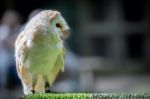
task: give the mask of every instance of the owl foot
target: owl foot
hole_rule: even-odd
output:
[[[35,94],[35,90],[31,90],[32,93]]]
[[[45,89],[45,93],[60,93],[58,92],[53,90],[52,87],[47,88]]]
[[[45,82],[45,93],[52,93],[51,90],[51,88],[48,82]]]
[[[55,90],[51,87],[45,89],[45,93],[61,93]]]

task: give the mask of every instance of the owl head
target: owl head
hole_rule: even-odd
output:
[[[62,39],[66,39],[69,35],[69,27],[66,22],[65,20],[58,11],[51,11],[50,9],[49,14],[50,12],[50,21],[53,29],[56,29],[54,31],[59,33]]]
[[[65,20],[58,11],[50,10],[46,10],[42,11],[38,14],[36,15],[30,20],[29,21],[25,27],[24,31],[23,31],[27,39],[29,39],[31,41],[36,42],[36,43],[41,41],[42,40],[48,41],[47,40],[46,38],[49,38],[49,34],[55,33],[53,34],[57,35],[58,34],[62,39],[63,40],[67,38],[69,34],[69,28]]]

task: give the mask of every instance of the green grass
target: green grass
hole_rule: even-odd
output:
[[[48,93],[50,94],[46,93],[44,94],[37,94],[25,96],[24,96],[19,99],[150,99],[150,94],[146,93],[148,94],[144,93]]]

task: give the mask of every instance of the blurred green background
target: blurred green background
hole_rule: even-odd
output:
[[[65,73],[60,73],[56,81],[53,86],[54,90],[62,92],[150,92],[150,4],[149,0],[1,0],[0,3],[0,99],[17,99],[15,98],[23,94],[22,86],[16,73],[14,53],[14,43],[16,38],[20,31],[22,31],[26,23],[36,14],[45,9],[49,9],[56,10],[60,11],[68,23],[70,27],[70,37],[65,42],[65,44],[67,51],[65,59]]]

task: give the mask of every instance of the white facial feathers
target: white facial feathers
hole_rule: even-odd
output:
[[[34,16],[26,26],[24,30],[25,34],[26,32],[27,39],[28,39],[32,40],[33,36],[34,33],[36,37],[36,33],[38,36],[38,33],[43,33],[39,35],[43,36],[41,35],[46,35],[47,32],[56,33],[60,34],[61,37],[64,38],[62,37],[67,37],[68,33],[66,31],[70,30],[69,29],[69,28],[66,22],[59,12],[58,11],[47,10],[40,12],[38,15]],[[42,32],[39,32],[40,31]]]

